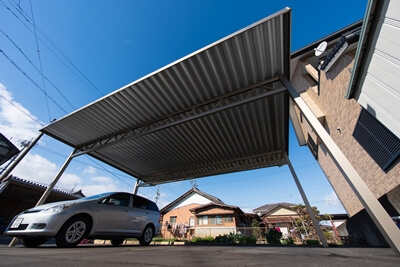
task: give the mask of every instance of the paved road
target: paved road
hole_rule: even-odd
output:
[[[259,246],[186,246],[179,245],[170,246],[162,245],[152,245],[145,247],[137,245],[125,245],[118,247],[114,247],[107,245],[83,245],[70,249],[61,249],[49,244],[34,249],[21,246],[9,247],[4,244],[0,244],[0,266],[28,266],[32,267],[39,266],[126,266],[130,265],[141,266],[256,266],[365,266],[400,266],[400,257],[396,256],[390,248],[347,248],[281,247]]]

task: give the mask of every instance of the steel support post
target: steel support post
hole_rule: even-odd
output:
[[[139,179],[136,179],[136,181],[133,191],[133,195],[137,195],[138,190],[140,181]]]
[[[37,206],[43,204],[46,200],[52,191],[54,187],[62,175],[72,159],[72,155],[74,154],[75,150],[74,150],[67,159],[59,171],[56,176],[51,183],[47,188],[40,199],[39,200],[36,204],[35,206]],[[17,244],[19,239],[17,238],[13,238],[9,245],[9,247],[14,246]]]
[[[294,179],[298,189],[305,204],[308,213],[311,218],[312,221],[319,237],[324,248],[330,247],[329,246],[325,237],[323,233],[312,209],[305,193],[300,182],[296,173],[287,155],[285,155],[286,157],[287,163]]]
[[[324,144],[328,152],[335,163],[354,192],[357,196],[391,248],[392,248],[396,255],[400,256],[400,231],[391,218],[363,180],[356,171],[349,161],[330,136],[298,93],[287,79],[286,77],[281,76],[281,81],[288,90],[289,94],[303,114],[316,134]]]
[[[12,171],[19,163],[31,149],[39,140],[43,135],[43,133],[41,133],[31,142],[30,143],[28,147],[27,147],[22,151],[20,153],[14,161],[0,177],[0,180],[4,179],[3,178],[8,176]]]

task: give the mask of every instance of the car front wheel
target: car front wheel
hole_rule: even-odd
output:
[[[84,238],[86,234],[89,229],[89,224],[88,220],[84,217],[80,216],[69,219],[62,227],[56,237],[56,245],[59,247],[74,247],[80,243]]]
[[[154,230],[152,226],[150,225],[148,225],[144,230],[142,236],[139,240],[140,245],[145,246],[149,245],[151,242],[153,238],[154,234]]]

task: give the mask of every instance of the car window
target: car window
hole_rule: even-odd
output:
[[[148,200],[139,196],[135,195],[134,198],[134,200],[133,207],[143,209],[148,209]]]
[[[119,193],[110,196],[102,200],[100,203],[109,205],[122,206],[128,206],[129,204],[130,196],[129,194]]]
[[[155,211],[159,211],[157,204],[151,201],[148,201],[148,209]]]

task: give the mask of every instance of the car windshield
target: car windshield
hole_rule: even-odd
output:
[[[109,195],[113,193],[106,192],[108,193],[103,193],[90,196],[79,199],[81,200],[90,200],[99,199]]]

